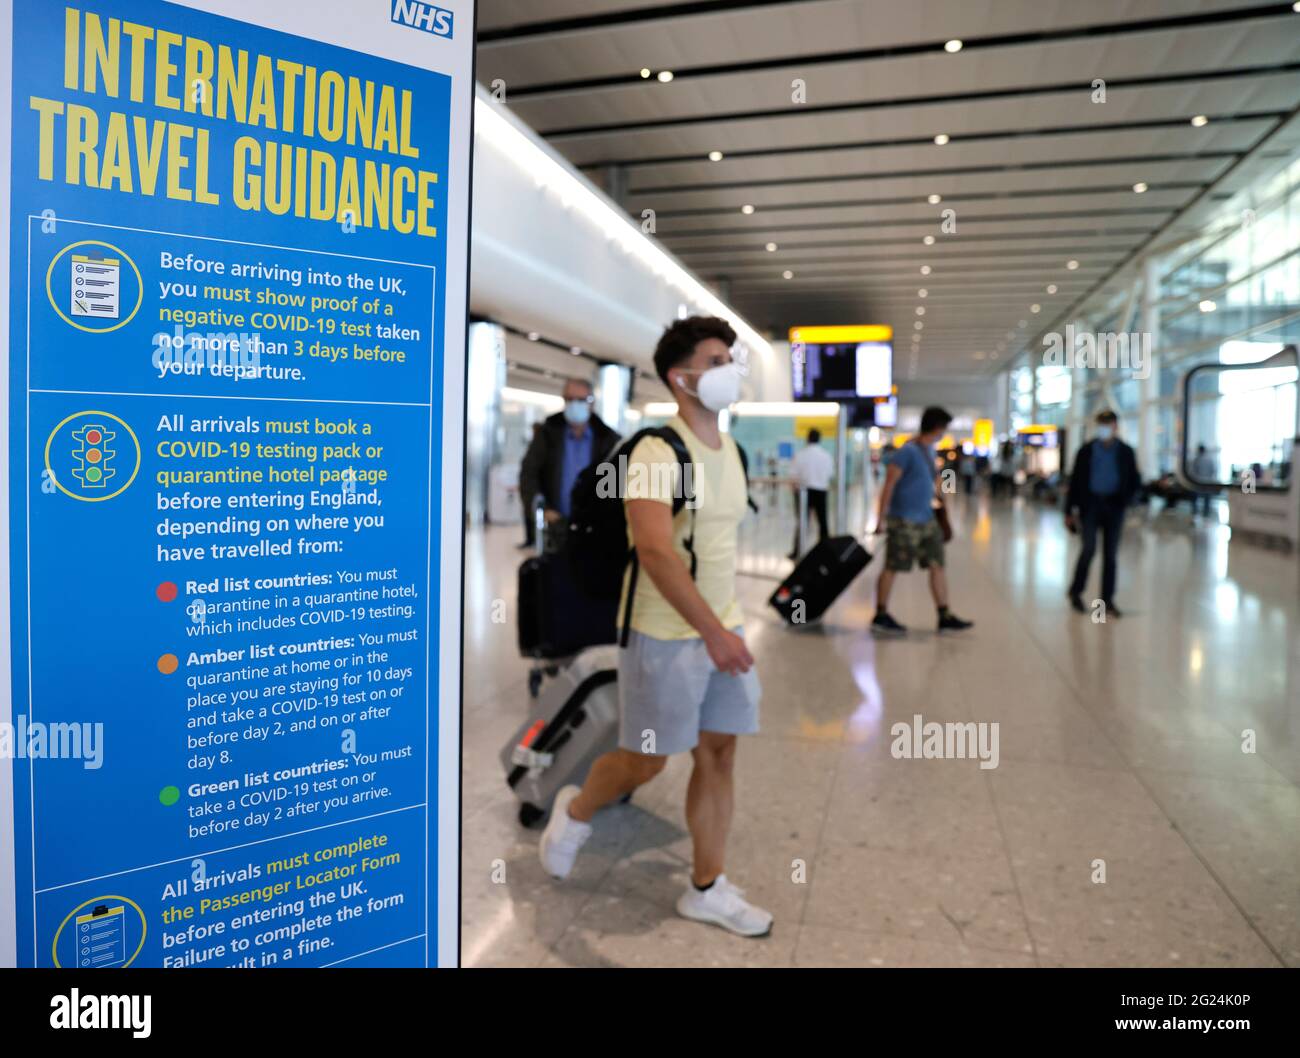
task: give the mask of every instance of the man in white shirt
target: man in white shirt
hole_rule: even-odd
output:
[[[827,521],[827,496],[829,484],[834,472],[834,464],[831,455],[820,446],[821,433],[816,428],[808,430],[807,445],[794,457],[792,471],[797,490],[806,490],[809,514],[818,520],[819,542],[828,536]],[[799,524],[797,522],[794,547],[790,557],[797,560],[800,554]]]

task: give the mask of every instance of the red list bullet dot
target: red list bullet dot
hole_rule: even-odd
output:
[[[178,591],[177,585],[173,582],[167,581],[159,584],[156,589],[157,598],[162,602],[167,603],[172,601],[177,597]]]

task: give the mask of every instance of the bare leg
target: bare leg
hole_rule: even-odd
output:
[[[893,570],[886,568],[880,574],[877,584],[877,611],[882,613],[887,611],[888,600],[896,574]]]
[[[699,745],[693,750],[694,768],[688,789],[686,807],[687,822],[693,841],[693,860],[692,879],[695,884],[705,886],[715,880],[723,871],[726,844],[734,809],[734,764],[737,736],[701,731]]]
[[[666,764],[668,757],[640,754],[619,748],[599,757],[593,764],[580,794],[571,801],[569,807],[570,817],[581,822],[590,822],[597,809],[631,792],[660,773]]]
[[[937,607],[946,607],[948,603],[948,592],[945,568],[933,564],[929,569],[929,583],[932,596]]]

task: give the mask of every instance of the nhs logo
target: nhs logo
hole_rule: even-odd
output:
[[[453,12],[418,0],[392,0],[391,21],[439,36],[449,38],[453,37]]]

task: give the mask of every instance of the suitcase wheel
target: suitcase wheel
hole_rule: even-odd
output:
[[[529,828],[533,826],[543,818],[545,812],[536,806],[529,803],[524,803],[520,805],[518,816],[519,823],[525,828]]]

